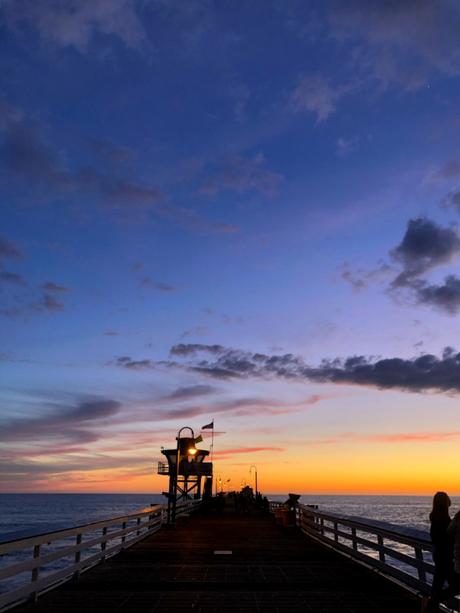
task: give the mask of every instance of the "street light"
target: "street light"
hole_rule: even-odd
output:
[[[252,469],[254,469],[255,475],[255,494],[257,497],[258,491],[257,473],[257,468],[255,465],[251,465],[249,472],[250,474],[252,471]]]

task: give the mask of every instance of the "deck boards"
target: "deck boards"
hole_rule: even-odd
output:
[[[274,523],[273,517],[231,515],[214,517],[196,516],[179,520],[176,529],[164,529],[115,557],[82,575],[78,583],[69,583],[41,597],[37,604],[20,607],[18,611],[41,613],[107,612],[128,613],[168,613],[178,612],[209,613],[213,612],[304,613],[417,613],[420,607],[418,599],[387,580],[336,553],[313,542],[295,528],[283,528]],[[214,550],[232,550],[232,555],[215,555]]]

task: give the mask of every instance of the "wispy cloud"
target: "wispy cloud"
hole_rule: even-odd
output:
[[[142,279],[140,283],[140,287],[147,288],[160,291],[161,292],[173,292],[177,291],[177,288],[167,283],[159,281],[156,281],[151,278],[147,276]]]
[[[407,91],[415,91],[426,85],[431,77],[440,74],[448,77],[460,74],[460,56],[458,50],[458,29],[460,25],[460,9],[458,4],[448,2],[440,3],[434,0],[409,1],[392,3],[382,2],[374,2],[370,3],[366,0],[352,0],[348,2],[337,0],[332,9],[327,13],[330,27],[329,34],[339,42],[355,44],[354,62],[352,67],[383,90],[393,85]]]
[[[352,91],[354,87],[351,83],[340,85],[333,84],[329,79],[321,75],[304,75],[300,79],[298,84],[292,92],[289,103],[291,109],[297,112],[304,111],[314,113],[317,119],[317,123],[325,121],[329,116],[335,112],[337,105],[341,98]]]
[[[285,448],[280,447],[264,446],[258,447],[244,447],[222,450],[218,450],[214,452],[214,456],[220,459],[229,458],[234,456],[250,454],[267,452],[274,453],[280,453],[285,451]]]
[[[100,420],[112,417],[121,409],[121,403],[108,399],[96,399],[83,401],[73,406],[63,405],[48,411],[38,418],[27,418],[4,420],[0,432],[0,439],[6,442],[13,441],[45,439],[56,439],[78,444],[96,441],[100,436],[92,426]]]
[[[2,12],[6,23],[16,28],[26,25],[38,32],[43,41],[59,48],[73,48],[81,53],[86,53],[91,49],[91,45],[96,36],[115,37],[128,48],[139,49],[145,45],[147,40],[141,17],[137,10],[138,4],[135,0],[83,0],[76,3],[63,3],[56,0],[24,0],[20,2],[13,0],[5,0],[2,4]]]
[[[48,281],[41,285],[41,289],[42,289],[46,292],[50,292],[59,294],[62,293],[67,293],[71,291],[72,290],[68,287],[54,283],[55,282]]]
[[[238,193],[242,193],[254,191],[262,194],[268,197],[272,197],[277,194],[283,177],[280,173],[270,170],[266,166],[266,160],[263,154],[259,153],[253,157],[234,157],[223,162],[210,172],[210,175],[200,188],[200,192],[207,195],[213,196],[224,190],[234,191]]]
[[[163,396],[162,400],[170,401],[187,400],[212,394],[215,394],[220,389],[210,385],[202,384],[198,384],[191,386],[183,387],[179,387],[167,395]]]
[[[5,238],[0,236],[0,259],[4,258],[6,259],[19,260],[23,258],[24,256],[22,251],[16,243]]]

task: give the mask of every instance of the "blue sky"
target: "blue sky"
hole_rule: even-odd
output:
[[[168,445],[181,425],[199,427],[214,417],[221,435],[216,438],[217,468],[238,484],[250,463],[267,467],[265,488],[278,488],[282,482],[271,462],[296,466],[290,485],[307,491],[430,491],[437,478],[378,472],[385,457],[429,458],[441,475],[444,462],[452,462],[460,433],[455,399],[460,387],[460,358],[454,350],[459,329],[460,281],[456,274],[459,253],[460,175],[459,133],[460,9],[454,0],[406,2],[349,1],[224,3],[207,0],[3,0],[0,6],[0,191],[0,291],[2,463],[3,490],[159,491],[163,486],[150,467],[161,445]],[[302,469],[315,457],[319,464],[326,446],[330,457],[346,455],[350,474],[349,488],[334,463],[325,463],[324,486],[302,479]],[[375,469],[362,477],[359,466],[371,455],[376,454]]]

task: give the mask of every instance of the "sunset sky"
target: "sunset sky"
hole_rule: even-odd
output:
[[[173,448],[178,428],[215,422],[215,472],[233,488],[253,481],[249,466],[257,465],[260,489],[266,493],[431,493],[439,489],[460,495],[459,460],[460,428],[460,229],[460,3],[456,0],[250,0],[243,2],[200,0],[6,0],[0,1],[0,441],[0,492],[162,492],[167,479],[155,474],[161,446]]]

